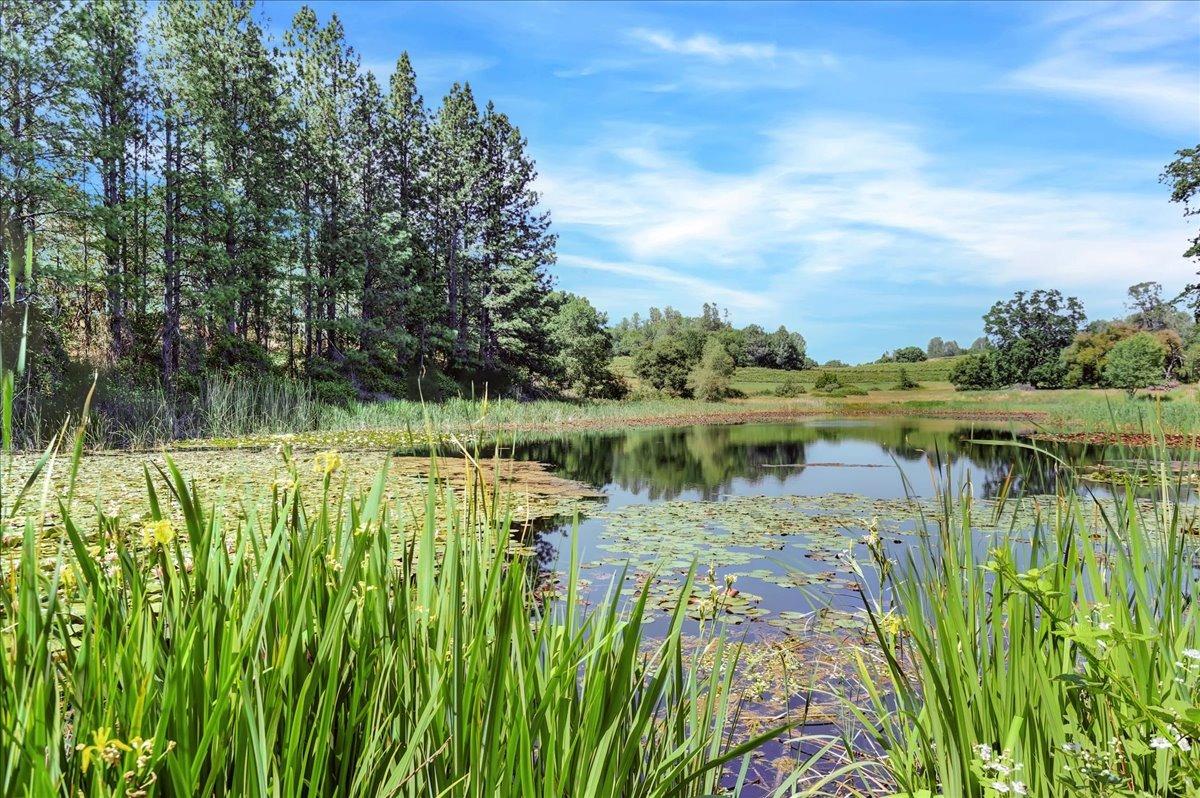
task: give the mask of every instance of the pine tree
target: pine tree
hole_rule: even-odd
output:
[[[451,350],[446,354],[448,365],[455,370],[469,366],[466,359],[469,348],[470,293],[475,269],[473,255],[469,248],[477,233],[479,210],[479,184],[481,177],[479,161],[480,126],[477,107],[469,85],[455,83],[441,105],[431,128],[429,153],[430,185],[433,200],[430,241],[435,262],[445,286],[445,315],[443,325],[452,340]]]

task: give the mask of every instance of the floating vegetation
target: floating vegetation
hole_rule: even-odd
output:
[[[254,497],[290,492],[297,486],[307,509],[314,510],[325,502],[324,485],[328,478],[330,500],[367,491],[387,461],[386,498],[405,511],[405,521],[411,530],[423,521],[432,460],[425,457],[391,457],[386,450],[363,449],[290,452],[284,448],[249,450],[175,451],[169,456],[188,477],[203,502],[219,507],[224,522],[242,522],[262,504]],[[476,484],[500,486],[494,495],[501,501],[500,513],[509,512],[518,527],[559,515],[575,515],[600,494],[592,488],[550,473],[542,464],[507,460],[473,462],[461,457],[437,460],[436,477],[441,483],[461,490],[471,479]],[[165,453],[129,452],[88,455],[81,460],[75,478],[72,518],[82,527],[101,514],[111,523],[137,531],[150,509],[146,501],[146,475],[156,478],[166,462]],[[32,455],[17,455],[5,475],[6,493],[25,482],[38,460]],[[72,478],[69,468],[57,468],[50,473],[50,492],[64,497]],[[58,506],[49,506],[42,524],[54,528],[61,523]],[[19,542],[22,530],[14,528],[4,534],[4,543]],[[178,515],[180,508],[165,506],[163,511]]]
[[[865,535],[876,535],[894,557],[928,532],[920,519],[931,519],[928,531],[936,534],[942,506],[934,500],[872,498],[850,493],[832,493],[815,496],[729,496],[717,501],[669,501],[598,510],[593,516],[604,523],[597,547],[609,555],[584,564],[585,569],[629,565],[631,577],[625,590],[630,596],[649,581],[652,600],[678,601],[679,583],[694,563],[708,571],[708,578],[698,580],[688,603],[687,615],[695,620],[717,619],[733,624],[757,619],[793,636],[865,631],[866,615],[844,610],[837,598],[850,598],[860,583],[858,561],[868,556],[856,545]],[[1058,496],[1032,496],[1020,501],[970,500],[974,530],[981,535],[1032,528],[1037,517],[1052,512],[1058,505]],[[797,590],[788,609],[765,606],[757,586]]]

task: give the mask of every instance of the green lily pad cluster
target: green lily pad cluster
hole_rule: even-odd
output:
[[[736,623],[760,619],[792,635],[856,633],[866,629],[866,615],[832,609],[820,601],[859,587],[860,578],[855,561],[869,556],[859,542],[866,535],[877,535],[899,551],[919,535],[940,532],[933,520],[943,511],[935,499],[879,499],[841,492],[814,496],[730,496],[717,501],[673,501],[631,505],[599,511],[592,516],[605,522],[598,547],[608,555],[584,565],[590,568],[629,565],[632,584],[624,589],[631,596],[650,579],[650,601],[667,612],[679,599],[681,581],[693,564],[710,575],[699,578],[688,600],[687,615],[697,620],[719,619]],[[1050,513],[1058,500],[1052,496],[1037,496],[1018,501],[971,500],[972,527],[980,534],[1032,528],[1039,514]],[[809,597],[807,610],[764,606],[761,597],[731,587],[739,578],[796,591]]]

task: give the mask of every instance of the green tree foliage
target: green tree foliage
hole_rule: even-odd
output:
[[[665,335],[658,338],[650,345],[638,351],[634,358],[633,366],[634,374],[655,389],[676,396],[685,396],[688,392],[688,379],[693,361],[684,345],[675,336]]]
[[[1060,352],[1070,344],[1083,323],[1085,316],[1082,304],[1074,297],[1065,298],[1058,290],[1037,290],[1032,292],[1017,292],[1010,301],[995,303],[984,317],[985,331],[995,347],[995,371],[998,384],[1028,383],[1041,388],[1060,387],[1063,383],[1065,372],[1060,359]]]
[[[943,341],[942,337],[934,337],[929,342],[925,351],[929,359],[937,358],[958,356],[964,352],[956,340]]]
[[[798,370],[809,366],[805,338],[781,325],[775,332],[768,333],[759,325],[753,324],[741,329],[733,328],[715,303],[705,303],[699,317],[687,317],[674,308],[651,308],[645,318],[636,313],[613,326],[615,353],[619,355],[635,355],[649,342],[663,336],[675,336],[695,363],[701,358],[707,339],[711,336],[718,337],[737,365]]]
[[[1200,205],[1196,202],[1200,194],[1200,145],[1193,147],[1181,149],[1176,152],[1176,159],[1167,165],[1159,180],[1171,188],[1170,201],[1182,205],[1185,218],[1200,215]],[[1200,282],[1187,285],[1179,298],[1190,302],[1196,322],[1200,324]],[[1186,258],[1200,258],[1200,231],[1197,231],[1182,254]]]
[[[1117,343],[1109,352],[1104,369],[1105,380],[1111,386],[1125,389],[1132,397],[1137,390],[1162,382],[1167,351],[1163,345],[1153,334],[1140,332]]]
[[[409,56],[401,53],[388,87],[381,86],[348,44],[340,19],[302,7],[278,42],[264,28],[257,7],[241,0],[0,1],[0,255],[14,254],[13,278],[22,283],[23,242],[31,231],[47,263],[38,301],[55,310],[68,349],[93,364],[175,392],[195,391],[207,370],[281,371],[329,383],[328,395],[368,395],[407,390],[416,375],[505,385],[517,392],[554,385],[559,376],[549,334],[556,311],[548,270],[554,260],[555,238],[535,190],[536,168],[517,125],[490,102],[480,109],[470,85],[455,83],[437,108],[426,109]],[[698,358],[704,337],[690,343]]]
[[[926,352],[919,347],[915,346],[907,346],[897,349],[893,355],[894,362],[913,363],[926,361],[927,357]]]
[[[1097,329],[1080,332],[1068,347],[1062,351],[1061,358],[1065,368],[1064,385],[1069,387],[1092,386],[1102,384],[1108,354],[1117,343],[1135,334],[1138,330],[1131,325],[1123,323],[1097,325]]]
[[[899,370],[898,382],[893,387],[894,390],[914,390],[921,387],[919,383],[911,377],[906,368],[902,367]]]
[[[735,366],[734,360],[722,342],[715,336],[707,339],[698,368],[690,377],[689,386],[694,396],[705,400],[714,401],[727,397],[730,393],[730,385]]]
[[[993,348],[991,343],[986,336],[980,336],[972,342],[971,347],[966,351],[973,353],[978,353],[988,351]]]
[[[989,390],[999,387],[1001,383],[997,376],[996,361],[996,356],[994,352],[984,352],[966,356],[956,363],[950,373],[949,379],[956,389],[965,391],[982,390]]]
[[[586,298],[566,294],[559,304],[553,323],[553,342],[560,375],[564,384],[578,396],[593,398],[616,398],[624,392],[624,387],[610,369],[613,353],[613,338],[607,327],[607,316],[595,309]]]

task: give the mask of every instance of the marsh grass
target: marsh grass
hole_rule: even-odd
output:
[[[682,645],[683,611],[676,611],[663,638],[651,642],[643,633],[646,593],[623,609],[615,596],[586,611],[581,606],[574,560],[560,602],[535,600],[536,570],[510,547],[512,527],[499,492],[478,482],[459,497],[430,484],[422,533],[407,539],[396,527],[397,508],[384,497],[385,475],[363,496],[342,498],[335,486],[336,460],[330,460],[320,509],[307,513],[295,488],[248,502],[245,522],[228,529],[171,463],[160,475],[147,475],[148,520],[140,531],[106,518],[91,537],[66,520],[64,542],[50,564],[39,559],[43,530],[32,514],[25,522],[21,550],[4,558],[0,607],[5,645],[0,667],[0,793],[46,795],[422,795],[695,796],[715,791],[724,765],[780,730],[734,745],[728,741],[738,704],[730,686],[739,650],[717,633],[706,641],[704,669]],[[435,528],[437,502],[450,504],[445,528]]]
[[[886,756],[880,762],[901,796],[996,796],[1018,794],[1056,798],[1075,796],[1190,796],[1200,794],[1200,618],[1197,608],[1197,541],[1193,535],[1196,507],[1178,502],[1187,489],[1162,471],[1162,493],[1150,506],[1136,502],[1133,476],[1109,486],[1114,499],[1079,494],[1072,479],[1065,480],[1055,505],[1038,514],[1033,530],[1010,530],[983,544],[974,536],[969,486],[960,494],[946,486],[939,515],[923,520],[927,533],[901,563],[892,562],[868,539],[882,593],[865,599],[874,635],[886,665],[883,679],[864,666],[859,676],[869,692],[870,702],[854,711]]]

